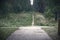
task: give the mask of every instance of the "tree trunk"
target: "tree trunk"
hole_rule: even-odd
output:
[[[60,19],[58,19],[58,34],[60,37]]]

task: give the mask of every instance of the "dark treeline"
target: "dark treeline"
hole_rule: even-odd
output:
[[[30,0],[0,0],[0,15],[5,15],[6,13],[6,16],[8,12],[15,12],[15,13],[23,11],[30,11],[31,9]]]
[[[56,22],[57,20],[58,22],[58,33],[60,36],[60,0],[34,0],[34,7],[35,11],[42,12],[40,13],[44,13],[44,16],[45,14],[48,18],[49,16],[49,20],[50,19],[54,17]]]
[[[45,0],[34,0],[34,4],[33,7],[34,5],[34,10],[39,12],[44,13],[44,12],[46,5]]]
[[[57,18],[60,19],[60,0],[53,0],[55,5],[55,10],[54,8],[55,12],[56,16],[55,14],[56,18],[55,18],[57,21]]]
[[[34,4],[33,7],[34,5],[34,10],[39,12],[42,13],[46,13],[43,15],[47,15],[45,16],[49,17],[50,20],[51,17],[55,17],[55,20],[57,20],[57,13],[59,17],[60,13],[59,15],[60,12],[59,10],[60,8],[60,1],[58,0],[34,0]],[[58,11],[59,11],[59,12],[58,12]]]
[[[59,20],[57,20],[58,22],[58,34],[60,38],[60,0],[54,0],[55,6],[56,6],[55,9],[56,11],[54,12],[58,15],[56,15],[57,17],[55,18]]]
[[[32,9],[34,9],[34,11],[37,11],[42,13],[49,14],[51,17],[55,17],[55,20],[57,20],[57,13],[59,13],[60,11],[58,12],[59,9],[60,9],[60,1],[59,0],[34,0],[33,8],[31,7],[30,0],[0,0],[0,15],[5,15],[6,14],[7,15],[8,12],[14,12],[17,13],[17,12],[22,12],[22,11],[30,11],[31,10],[32,11]],[[45,15],[48,16],[48,15]],[[58,15],[59,15],[59,14]]]
[[[60,14],[59,15],[60,5],[60,0],[47,0],[47,6],[49,10],[50,8],[50,11],[53,15],[54,13],[55,20],[57,20],[57,19]]]

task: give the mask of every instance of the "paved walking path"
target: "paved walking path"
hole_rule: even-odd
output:
[[[33,26],[35,27],[30,26],[32,27],[29,26],[27,27],[19,27],[19,29],[17,30],[8,37],[7,40],[52,40],[45,31],[40,28],[42,27]]]
[[[32,26],[24,27],[19,27],[19,29],[17,30],[8,37],[7,40],[52,40],[45,31],[41,29],[41,26],[34,26],[34,13],[32,16]]]

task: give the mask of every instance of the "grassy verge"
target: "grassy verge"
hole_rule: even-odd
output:
[[[10,34],[19,28],[0,28],[0,40],[6,40],[6,38],[10,35],[12,35]]]
[[[43,27],[42,29],[46,31],[49,36],[54,40],[58,40],[58,30],[57,26],[53,26],[53,28],[50,27],[49,29],[49,27],[45,28]]]
[[[31,12],[23,12],[19,13],[9,13],[9,15],[4,18],[0,18],[0,27],[15,27],[26,26],[31,25],[32,19],[32,17]]]
[[[27,26],[31,25],[32,21],[32,12],[22,12],[20,13],[10,13],[4,17],[0,17],[0,28],[1,26],[0,31],[0,40],[6,40],[6,39],[10,34],[11,36],[11,32],[12,33],[18,28],[15,28],[16,27]],[[14,27],[14,28],[7,28],[9,27]],[[8,27],[6,28],[1,28],[3,27]]]

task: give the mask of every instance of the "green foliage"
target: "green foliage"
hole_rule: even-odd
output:
[[[57,21],[57,17],[59,14],[60,16],[59,12],[60,8],[60,4],[59,6],[60,2],[59,0],[45,0],[47,5],[45,9],[46,9],[45,12],[46,15],[45,16],[50,18],[54,18],[52,17],[56,18]],[[57,14],[58,14],[58,15],[57,15]]]
[[[19,28],[0,28],[0,40],[6,40],[6,37],[7,39],[10,34],[11,36],[11,32],[12,33]]]
[[[28,0],[16,0],[13,4],[13,8],[14,12],[26,11],[30,10],[30,1]]]
[[[55,16],[51,9],[47,9],[44,14],[46,18],[50,19],[55,17]]]
[[[54,8],[55,10],[55,5],[53,0],[45,0],[46,4],[45,12],[44,13],[45,17],[49,19],[49,20],[53,18],[55,18],[55,12]]]
[[[8,15],[8,12],[11,12],[9,13],[13,12],[17,13],[18,12],[26,11],[30,11],[31,9],[30,0],[0,0],[0,16],[3,15]]]
[[[51,25],[49,29],[49,27],[43,28],[45,27],[41,28],[46,31],[49,36],[54,40],[58,40],[58,36],[57,33],[58,35],[57,31],[58,33],[58,28],[54,28],[58,26],[52,26],[51,28]]]
[[[46,15],[46,17],[40,13],[35,12],[35,19],[34,20],[35,25],[39,25],[39,26],[56,26],[57,25],[57,22],[55,20],[54,17],[52,17],[54,15],[50,16],[51,15],[50,13],[49,14],[45,14]],[[36,13],[37,13],[37,14]],[[49,15],[50,14],[50,15]],[[47,17],[48,16],[48,17]]]
[[[28,12],[24,12],[20,13],[15,13],[17,14],[13,13],[9,13],[9,15],[4,18],[1,18],[0,21],[0,27],[15,27],[26,26],[31,25],[32,21],[32,14]]]

